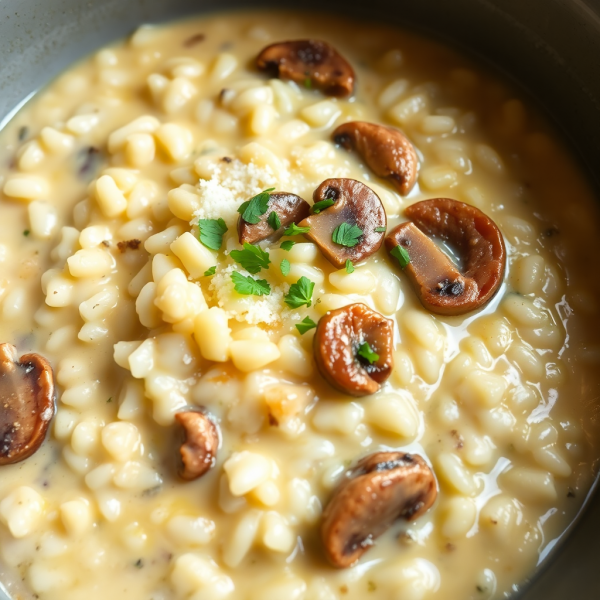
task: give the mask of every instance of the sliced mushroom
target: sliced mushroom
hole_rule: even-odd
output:
[[[217,425],[206,415],[198,411],[183,411],[175,414],[175,419],[184,428],[185,440],[180,449],[182,464],[180,475],[183,479],[189,481],[199,478],[214,466],[220,439]]]
[[[268,46],[261,51],[257,58],[257,66],[260,70],[268,72],[272,76],[291,80],[309,87],[316,87],[328,95],[342,97],[351,95],[354,89],[355,73],[351,66],[334,48],[324,41],[312,40],[297,40],[276,43]]]
[[[495,223],[479,209],[455,200],[439,198],[419,202],[407,208],[405,213],[413,222],[406,222],[395,228],[386,239],[386,247],[391,253],[398,245],[406,251],[410,259],[404,270],[422,304],[431,312],[447,315],[459,315],[481,308],[493,297],[501,285],[505,271],[506,255],[505,247],[501,232]],[[462,265],[462,273],[428,236],[434,236],[450,244],[459,254]]]
[[[248,223],[240,216],[238,222],[238,231],[240,244],[247,243],[253,244],[263,240],[275,241],[283,235],[283,230],[292,223],[296,223],[308,216],[310,212],[310,205],[300,197],[290,193],[280,192],[282,193],[271,193],[267,210],[260,218],[259,222],[255,224]],[[276,213],[282,225],[275,231],[269,223],[269,218],[272,212]]]
[[[55,412],[55,388],[52,368],[45,358],[35,353],[23,355],[18,362],[16,347],[3,342],[0,346],[0,465],[12,464],[22,461],[34,454],[43,442],[49,425]]]
[[[433,504],[437,496],[437,484],[433,473],[421,456],[397,452],[378,452],[363,458],[347,475],[337,489],[324,511],[321,530],[322,539],[328,559],[336,567],[344,568],[352,566],[373,544],[375,539],[383,533],[399,518],[411,521],[423,515]]]
[[[386,214],[380,199],[374,191],[361,182],[350,179],[327,179],[314,191],[313,198],[315,203],[328,199],[333,200],[334,204],[318,213],[310,216],[298,224],[303,227],[310,226],[310,231],[305,235],[317,244],[327,259],[338,268],[343,268],[348,259],[355,263],[366,259],[380,248],[383,241],[387,224]],[[335,229],[345,223],[350,226],[357,226],[362,232],[355,246],[349,247],[334,242],[332,237]]]
[[[390,178],[396,187],[402,195],[407,195],[413,187],[416,181],[418,172],[418,158],[414,147],[404,135],[397,129],[390,127],[367,122],[357,121],[342,124],[335,129],[332,135],[335,142],[348,150],[354,149],[365,161],[368,167],[378,176],[384,178]]]
[[[314,355],[317,366],[321,374],[334,388],[353,396],[363,396],[372,394],[378,391],[381,384],[390,376],[393,366],[393,322],[360,302],[330,311],[319,320],[314,338]],[[365,341],[378,357],[372,364],[357,353]]]

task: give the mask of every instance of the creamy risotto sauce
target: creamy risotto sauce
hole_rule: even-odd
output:
[[[592,462],[597,455],[598,331],[597,222],[592,196],[576,167],[535,110],[501,79],[452,50],[409,33],[319,16],[253,13],[211,17],[160,27],[141,27],[128,41],[102,50],[61,76],[13,119],[1,134],[0,162],[0,340],[45,357],[54,368],[58,409],[39,450],[23,462],[0,466],[0,576],[15,598],[169,600],[489,599],[509,596],[553,547],[581,507],[593,478]],[[500,290],[484,308],[456,317],[434,315],[422,306],[399,263],[382,248],[352,269],[334,267],[302,233],[262,245],[271,263],[254,275],[230,255],[241,248],[237,231],[239,205],[268,188],[295,194],[312,204],[313,191],[327,178],[352,178],[367,184],[379,197],[387,215],[387,232],[406,219],[404,209],[422,199],[451,198],[479,208],[499,226],[507,249],[507,268]],[[434,505],[416,520],[398,519],[350,568],[338,569],[327,563],[320,534],[321,514],[349,467],[373,452],[398,450],[420,455],[433,470],[439,491]],[[377,393],[358,399],[332,389],[315,369],[312,328],[295,327],[307,318],[315,323],[328,312],[359,301],[393,321],[393,372]],[[255,68],[256,55],[273,41],[324,39],[349,61],[356,73],[356,93],[347,99],[327,96],[314,85],[273,78]],[[378,178],[360,157],[332,141],[332,131],[341,123],[357,120],[397,127],[413,143],[419,160],[418,183],[403,197],[389,180]],[[187,483],[177,475],[181,431],[173,415],[200,406],[218,425],[220,441],[215,463],[203,477]],[[218,251],[199,242],[198,222],[211,219],[228,227]],[[236,292],[235,273],[268,283],[269,294],[248,296]],[[315,284],[308,304],[290,308],[286,300],[301,276]]]

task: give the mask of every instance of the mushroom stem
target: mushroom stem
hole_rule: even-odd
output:
[[[414,221],[400,224],[386,237],[386,247],[407,275],[422,304],[432,312],[445,315],[460,315],[480,308],[488,302],[498,290],[503,280],[506,258],[504,242],[500,231],[494,222],[477,208],[455,200],[439,198],[416,203],[406,209],[405,214]],[[437,237],[451,244],[459,252],[465,271],[460,271],[433,241],[428,236]]]

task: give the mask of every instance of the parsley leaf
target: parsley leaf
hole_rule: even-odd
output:
[[[204,276],[211,276],[215,274],[216,270],[216,265],[215,265],[211,267],[204,272]]]
[[[284,236],[293,236],[306,233],[310,230],[310,226],[305,227],[301,227],[297,226],[294,222],[284,231]]]
[[[278,230],[281,226],[281,222],[278,214],[274,211],[272,211],[269,215],[267,221],[270,226],[273,230]]]
[[[257,246],[247,243],[243,243],[243,250],[234,250],[229,253],[231,257],[250,273],[255,274],[259,272],[263,268],[268,268],[271,261],[268,253]]]
[[[283,259],[280,264],[280,268],[281,272],[284,276],[288,275],[290,271],[290,263],[287,259]]]
[[[326,199],[315,203],[312,208],[313,212],[313,213],[317,214],[329,207],[333,205],[336,202],[332,199]]]
[[[310,307],[311,305],[312,294],[314,289],[315,283],[311,281],[303,275],[297,282],[291,285],[288,293],[284,298],[285,303],[291,308],[298,308],[303,305]]]
[[[397,246],[390,251],[390,254],[397,259],[402,269],[406,268],[411,261],[410,256],[407,250],[398,244]]]
[[[270,188],[258,194],[249,200],[245,202],[238,208],[238,213],[242,214],[242,219],[248,223],[252,224],[256,224],[260,221],[260,217],[267,211],[270,198],[269,193],[276,188]]]
[[[290,251],[292,247],[296,244],[296,242],[292,240],[287,240],[283,242],[282,242],[280,246],[280,248],[286,251]]]
[[[231,274],[231,279],[234,284],[235,290],[238,293],[242,295],[252,295],[261,296],[270,294],[271,290],[269,283],[265,280],[257,280],[249,276],[244,276],[236,271]]]
[[[300,323],[295,325],[301,335],[312,329],[317,327],[317,324],[311,319],[307,315]]]
[[[348,247],[353,247],[358,244],[358,240],[363,233],[363,232],[358,226],[349,224],[345,222],[334,229],[332,236],[333,243]]]
[[[30,231],[31,230],[27,230],[27,229],[23,231],[23,236],[27,237],[28,235],[29,237]]]
[[[377,227],[373,230],[376,232],[384,232],[386,231],[386,227],[382,226],[381,227]]]
[[[347,273],[349,274],[353,273],[355,269],[353,264],[351,260],[347,259],[349,260],[346,260],[345,267]]]
[[[214,250],[219,250],[221,246],[223,235],[228,229],[223,219],[219,218],[220,219],[200,219],[198,223],[199,229],[199,238],[201,243],[208,248]]]
[[[311,77],[306,77],[304,81],[304,87],[308,89],[311,89],[312,87],[312,80],[309,78]]]
[[[358,355],[366,360],[370,364],[372,364],[378,360],[379,360],[379,356],[377,353],[373,352],[368,342],[364,342],[364,343],[360,345],[358,351]]]

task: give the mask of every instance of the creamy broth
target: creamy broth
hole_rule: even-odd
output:
[[[138,30],[129,40],[102,50],[69,70],[17,114],[0,136],[0,341],[16,345],[20,355],[35,351],[51,361],[58,386],[57,411],[42,448],[24,462],[0,467],[0,563],[14,597],[50,600],[126,598],[130,600],[273,599],[487,599],[509,596],[544,558],[574,518],[593,480],[592,463],[598,454],[598,282],[592,279],[599,223],[593,197],[575,163],[533,106],[496,74],[447,47],[406,32],[314,15],[275,13],[227,14]],[[406,207],[424,198],[449,197],[477,207],[496,221],[505,239],[508,259],[503,287],[484,309],[456,317],[436,316],[423,308],[397,263],[382,248],[351,273],[337,269],[301,234],[290,251],[268,243],[271,265],[253,277],[270,283],[269,296],[241,296],[234,291],[230,273],[248,274],[228,253],[238,248],[238,206],[268,187],[297,194],[312,204],[313,189],[330,176],[362,180],[378,194],[387,214],[388,232],[403,220]],[[351,569],[335,569],[326,562],[319,533],[321,513],[348,468],[365,455],[390,448],[421,455],[432,466],[440,489],[434,506],[416,521],[398,520]],[[394,321],[394,370],[378,394],[353,399],[326,385],[313,361],[313,329],[301,335],[295,325],[356,301],[364,303]],[[307,38],[328,40],[353,66],[358,80],[352,99],[333,99],[310,87],[270,78],[253,67],[256,55],[270,42]],[[351,119],[398,126],[415,146],[420,162],[418,182],[406,198],[330,138],[334,127]],[[203,406],[219,424],[222,439],[215,465],[199,480],[184,483],[176,474],[180,443],[173,415],[188,406]],[[218,253],[197,243],[199,219],[223,218],[228,228]],[[284,298],[301,275],[315,283],[311,307],[287,308]],[[289,261],[289,275],[281,274],[281,261]]]

